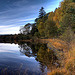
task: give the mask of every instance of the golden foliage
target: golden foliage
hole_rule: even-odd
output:
[[[54,13],[52,12],[51,11],[48,17],[48,20],[51,21],[53,20]]]
[[[56,11],[54,16],[53,19],[56,23],[56,25],[59,29],[60,26],[59,21],[60,23],[61,15],[61,11],[59,7]]]

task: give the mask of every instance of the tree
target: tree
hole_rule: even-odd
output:
[[[64,31],[67,27],[71,27],[74,31],[75,26],[74,17],[72,14],[65,14],[63,17],[63,18],[61,22],[61,27],[60,27],[62,32],[64,32]]]
[[[44,29],[45,33],[45,37],[52,37],[56,36],[57,30],[56,23],[55,22],[50,20],[51,21],[47,20],[45,23],[45,31]]]
[[[59,8],[55,10],[54,14],[55,13],[53,18],[53,22],[54,20],[56,23],[57,28],[58,26],[58,33],[59,35],[63,34],[66,28],[70,26],[75,33],[75,20],[74,22],[75,18],[75,1],[73,0],[63,0],[61,3]]]
[[[32,25],[31,35],[33,36],[37,31],[38,33],[38,30],[35,23],[33,24]]]
[[[59,9],[56,9],[54,13],[56,14],[54,15],[53,19],[56,23],[57,27],[60,28],[61,26],[60,22],[61,22],[64,15],[69,11],[70,12],[68,9],[68,8],[73,7],[75,8],[75,2],[74,4],[75,1],[73,0],[63,0],[58,8]],[[72,13],[74,12],[73,10]]]
[[[38,26],[38,29],[41,36],[42,36],[46,35],[44,33],[45,27],[43,22],[40,22]]]
[[[59,29],[60,25],[60,22],[62,13],[60,9],[60,6],[59,8],[55,10],[53,18],[53,21],[57,22],[56,23],[56,25]]]
[[[64,32],[60,37],[61,39],[65,41],[68,47],[68,50],[70,50],[71,46],[71,41],[73,41],[75,37],[74,38],[74,33],[71,28],[72,27],[67,27]]]
[[[39,18],[41,18],[46,15],[46,12],[45,12],[43,7],[42,6],[39,12]]]
[[[40,34],[40,35],[44,37],[45,35],[44,31],[45,33],[45,22],[48,18],[48,14],[47,14],[44,16],[40,19],[39,18],[36,24],[38,29],[38,30]]]
[[[36,18],[35,20],[36,24],[37,22],[39,19],[40,18]]]
[[[53,11],[49,13],[48,20],[53,20],[54,14],[54,12]]]
[[[39,38],[40,37],[40,33],[39,32],[35,32],[34,36],[38,37]]]
[[[60,27],[62,34],[68,26],[69,27],[75,32],[75,3],[69,3],[67,8],[66,8],[64,16],[62,16],[62,20],[60,22],[61,27]]]

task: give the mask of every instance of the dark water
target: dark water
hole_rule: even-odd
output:
[[[17,44],[4,43],[0,43],[0,75],[47,75],[47,72],[51,70],[51,66],[52,66],[56,59],[56,58],[53,53],[53,52],[48,50],[45,44],[33,44],[29,43]]]

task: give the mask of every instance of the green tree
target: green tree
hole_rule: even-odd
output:
[[[68,50],[72,49],[71,48],[71,41],[73,41],[75,37],[74,38],[74,33],[71,28],[72,27],[67,27],[64,32],[60,37],[61,39],[65,41],[68,47]]]
[[[55,22],[50,20],[51,21],[47,20],[45,23],[45,37],[54,37],[57,33],[57,27]]]
[[[36,23],[32,24],[31,36],[32,35],[33,37],[35,33],[39,31],[38,30],[36,26]]]
[[[75,32],[75,3],[69,3],[69,5],[65,11],[64,17],[63,15],[61,22],[60,20],[60,22],[61,28],[60,26],[61,32],[64,32],[67,27],[71,27],[74,32]]]
[[[46,12],[45,12],[43,7],[42,6],[39,12],[39,18],[41,18],[46,15]]]
[[[44,37],[45,35],[45,22],[48,18],[48,14],[47,14],[44,16],[40,19],[39,18],[36,24],[38,29],[38,30],[40,34],[40,35]]]
[[[43,22],[40,22],[38,28],[40,35],[43,36],[45,35],[44,32],[45,27]]]

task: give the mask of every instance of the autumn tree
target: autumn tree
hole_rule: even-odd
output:
[[[39,19],[38,20],[36,24],[39,32],[41,36],[45,37],[45,22],[48,18],[48,14],[46,14],[46,15]]]
[[[55,12],[50,12],[48,18],[45,22],[45,31],[44,29],[45,33],[45,37],[49,37],[47,38],[52,37],[56,36],[57,31],[57,27],[55,21],[53,21],[54,13]]]
[[[73,1],[74,0],[69,0],[69,2],[68,2],[65,0],[63,1],[65,1],[69,4],[68,5],[66,9],[65,8],[65,13],[62,17],[61,21],[60,22],[61,27],[60,28],[63,33],[65,31],[67,27],[70,27],[75,33],[75,3],[71,1]]]
[[[52,21],[54,16],[54,12],[53,11],[49,13],[48,20],[50,21],[51,20]]]
[[[53,21],[57,22],[56,23],[56,25],[59,29],[60,25],[61,16],[61,12],[60,8],[56,9],[54,12]]]

